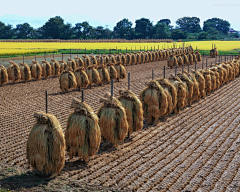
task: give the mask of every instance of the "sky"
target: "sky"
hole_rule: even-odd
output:
[[[202,25],[205,20],[216,17],[229,21],[231,24],[231,28],[240,31],[239,11],[240,9],[240,0],[203,0],[199,1],[185,0],[178,1],[164,0],[150,0],[146,1],[132,0],[122,0],[118,1],[106,0],[70,0],[64,1],[60,0],[56,1],[50,0],[33,1],[27,0],[11,0],[5,1],[1,1],[0,21],[14,26],[22,23],[27,22],[35,28],[42,26],[49,18],[56,16],[60,16],[64,19],[65,23],[71,23],[72,25],[84,21],[89,21],[90,25],[95,27],[100,25],[112,29],[118,21],[124,18],[128,18],[134,24],[136,19],[139,19],[143,17],[148,18],[155,23],[161,19],[167,18],[171,20],[173,25],[175,25],[175,21],[179,18],[186,16],[195,17],[199,17]]]

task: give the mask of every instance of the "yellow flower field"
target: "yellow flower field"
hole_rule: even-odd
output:
[[[33,53],[51,52],[55,52],[61,49],[77,49],[81,50],[86,48],[87,50],[94,49],[120,49],[125,50],[126,48],[135,50],[135,48],[138,50],[142,49],[143,51],[145,45],[145,49],[154,49],[154,45],[157,50],[158,46],[160,49],[165,48],[169,48],[173,47],[173,43],[72,43],[44,42],[25,42],[27,43],[21,42],[0,42],[0,55],[26,54]],[[192,44],[194,49],[198,48],[200,50],[209,50],[212,48],[212,44],[216,44],[217,48],[222,51],[227,51],[240,48],[240,41],[195,41],[191,42],[185,42],[185,46]],[[181,46],[184,44],[179,42],[180,43],[174,43],[177,47]]]

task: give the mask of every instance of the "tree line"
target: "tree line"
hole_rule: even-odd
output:
[[[183,17],[178,19],[174,28],[170,19],[161,19],[154,25],[152,21],[147,18],[143,18],[135,20],[135,28],[132,22],[125,18],[116,23],[115,27],[111,30],[102,26],[94,27],[90,25],[87,21],[76,23],[74,27],[69,23],[65,24],[63,18],[57,16],[51,18],[41,27],[35,29],[27,23],[18,24],[14,29],[12,25],[7,25],[0,21],[0,39],[130,39],[169,39],[167,38],[176,39],[221,39],[228,37],[239,38],[239,33],[231,34],[227,34],[230,28],[230,24],[228,21],[218,18],[212,18],[204,21],[202,29],[200,25],[200,18],[196,17]]]

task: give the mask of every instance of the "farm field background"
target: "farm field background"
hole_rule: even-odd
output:
[[[28,54],[35,54],[59,52],[60,50],[73,49],[77,49],[82,50],[86,48],[86,50],[96,50],[101,49],[99,50],[108,49],[119,49],[126,50],[126,47],[129,51],[132,47],[132,50],[143,50],[144,48],[149,50],[155,46],[156,50],[159,46],[160,49],[165,48],[170,48],[174,45],[178,47],[183,46],[183,42],[165,43],[69,43],[47,42],[43,43],[35,42],[26,42],[28,43],[20,42],[0,42],[0,57]],[[192,41],[190,42],[185,42],[185,46],[191,45],[194,49],[203,50],[209,50],[212,48],[212,44],[216,44],[218,50],[223,51],[228,51],[240,49],[240,41]]]

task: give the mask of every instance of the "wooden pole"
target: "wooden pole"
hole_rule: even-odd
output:
[[[111,100],[113,97],[113,78],[111,81]]]
[[[128,73],[128,90],[130,90],[130,73]]]
[[[46,96],[48,96],[47,91],[48,90],[45,90],[45,94],[46,108],[46,113],[48,113],[48,97]]]
[[[53,60],[54,58],[54,52],[53,54]]]
[[[152,80],[154,80],[154,69],[152,69]]]
[[[164,67],[164,79],[165,77],[165,65]]]
[[[208,69],[207,58],[206,60],[206,69]]]
[[[71,48],[70,50],[70,60],[71,58]]]

